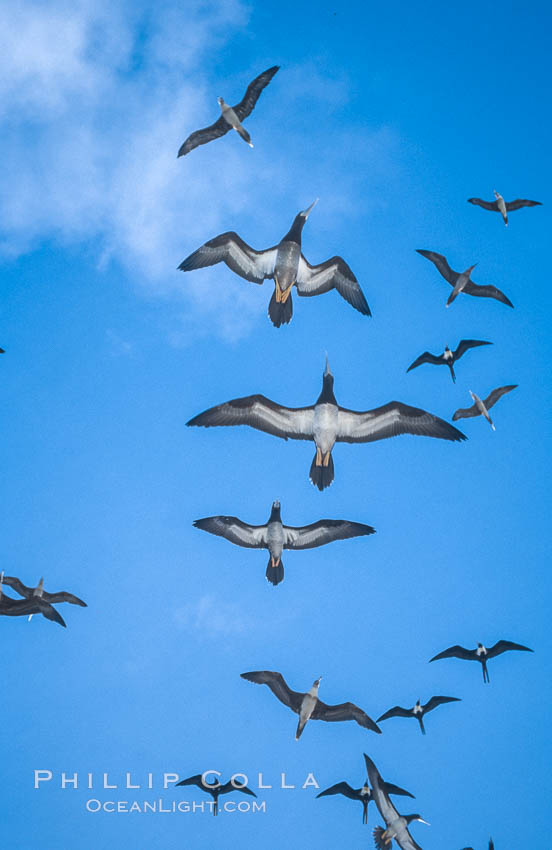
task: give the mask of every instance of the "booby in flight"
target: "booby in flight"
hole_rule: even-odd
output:
[[[276,246],[260,251],[254,250],[235,232],[226,232],[208,241],[183,261],[178,268],[184,272],[224,262],[230,269],[241,277],[253,283],[262,284],[265,279],[274,279],[275,288],[269,303],[268,314],[275,327],[290,323],[292,316],[291,290],[294,285],[299,296],[310,297],[336,289],[341,296],[358,311],[365,315],[371,315],[367,302],[355,276],[345,261],[337,255],[317,265],[310,265],[301,252],[302,230],[309,215],[316,203],[317,198],[308,208],[297,214],[289,231]]]
[[[478,661],[482,665],[483,681],[488,683],[490,680],[487,667],[488,660],[497,656],[505,652],[515,650],[533,652],[533,650],[523,645],[505,640],[500,640],[490,648],[486,648],[482,643],[478,643],[477,649],[470,650],[458,645],[455,645],[443,651],[430,659],[430,663],[436,660],[453,657],[468,660]]]
[[[405,717],[417,719],[421,730],[422,734],[426,735],[423,719],[424,715],[436,708],[439,705],[455,701],[462,701],[458,698],[443,696],[433,696],[426,704],[422,705],[419,699],[414,707],[407,709],[397,706],[392,708],[380,716],[377,721],[378,723],[392,717]]]
[[[204,781],[204,775],[198,774],[178,782],[175,787],[194,785],[212,796],[214,802],[213,813],[216,817],[218,813],[218,800],[219,796],[236,791],[255,797],[257,796],[254,792],[245,785],[241,785],[231,780],[223,784],[217,781],[210,783]]]
[[[318,693],[321,677],[315,680],[309,691],[305,693],[298,692],[291,690],[285,681],[281,673],[270,671],[255,671],[240,674],[243,679],[259,684],[266,684],[280,701],[294,712],[300,716],[296,732],[296,741],[300,738],[304,728],[309,719],[333,722],[354,720],[363,727],[380,734],[381,730],[365,712],[353,703],[347,702],[336,705],[327,705],[318,698]]]
[[[354,800],[360,801],[363,806],[363,824],[367,823],[368,806],[373,797],[371,788],[369,787],[368,778],[362,788],[354,789],[345,781],[340,782],[324,790],[317,795],[317,798],[327,796],[340,794]],[[383,782],[387,794],[406,796],[413,798],[415,797],[411,793],[397,786],[387,782]]]
[[[394,838],[401,850],[422,850],[410,835],[408,827],[414,821],[419,821],[425,824],[429,823],[418,814],[400,815],[390,799],[383,780],[375,764],[368,756],[364,754],[369,779],[372,789],[372,794],[380,814],[386,823],[386,828],[378,827],[373,832],[376,847],[380,850],[391,850],[392,844]]]
[[[475,393],[470,390],[469,391],[474,403],[470,408],[456,410],[452,418],[453,421],[463,418],[475,417],[481,415],[488,421],[492,429],[496,430],[495,426],[488,412],[491,407],[505,394],[516,388],[519,385],[509,385],[497,388],[492,391],[485,400],[481,400]]]
[[[331,520],[323,519],[310,525],[301,527],[286,526],[282,524],[280,502],[276,500],[272,506],[271,514],[266,524],[257,526],[249,525],[232,516],[215,516],[197,520],[193,523],[195,527],[225,538],[234,544],[249,548],[268,549],[270,555],[266,571],[266,578],[274,587],[284,580],[284,569],[281,556],[283,549],[305,549],[318,547],[334,541],[375,533],[375,529],[370,526],[345,520]]]
[[[408,367],[407,372],[412,370],[425,363],[436,365],[445,365],[449,367],[452,381],[456,383],[456,378],[454,370],[454,365],[468,349],[480,346],[492,344],[492,342],[476,340],[461,340],[454,351],[447,346],[441,355],[434,355],[427,351],[421,355]]]
[[[229,130],[233,129],[253,148],[249,134],[242,125],[242,121],[250,115],[262,91],[272,79],[279,69],[279,66],[274,66],[259,75],[250,83],[242,100],[233,107],[226,104],[223,98],[219,96],[218,101],[222,114],[214,124],[194,132],[186,140],[179,149],[178,157],[185,155],[196,147],[207,143],[226,134]]]
[[[66,628],[66,623],[56,609],[47,601],[43,597],[40,584],[28,598],[25,598],[16,600],[3,594],[3,586],[5,579],[3,571],[0,575],[0,615],[5,616],[23,616],[27,615],[30,620],[34,614],[41,613],[45,618],[57,623]]]
[[[477,285],[470,280],[470,274],[475,266],[472,266],[464,272],[460,273],[452,270],[444,256],[436,252],[418,249],[417,252],[432,262],[446,281],[453,286],[453,292],[449,298],[446,306],[448,307],[461,291],[469,295],[480,297],[493,298],[513,308],[513,305],[503,292],[496,287],[491,285]]]
[[[524,199],[517,199],[510,202],[506,202],[501,194],[498,193],[497,190],[493,190],[496,200],[491,202],[478,198],[472,198],[468,199],[469,203],[479,206],[487,210],[500,212],[503,218],[505,225],[508,226],[508,212],[514,211],[524,207],[532,207],[538,205],[542,205],[541,202]]]
[[[320,491],[331,485],[334,477],[334,467],[331,453],[335,442],[362,443],[388,438],[407,433],[455,441],[461,441],[467,439],[462,433],[443,420],[426,411],[394,401],[375,409],[364,411],[355,411],[340,407],[337,403],[333,389],[334,378],[326,358],[322,390],[316,403],[312,406],[300,408],[289,408],[279,405],[262,395],[256,395],[235,399],[213,407],[191,419],[186,425],[207,427],[238,425],[246,425],[284,439],[313,440],[317,450],[310,469],[310,479]]]

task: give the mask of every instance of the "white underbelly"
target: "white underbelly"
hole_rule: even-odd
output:
[[[313,433],[316,446],[324,453],[331,451],[336,439],[338,423],[338,409],[336,405],[330,404],[321,404],[316,407],[314,413]]]

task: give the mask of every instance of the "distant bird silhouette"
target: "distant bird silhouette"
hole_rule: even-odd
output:
[[[291,321],[293,311],[291,293],[294,285],[299,296],[309,297],[319,295],[334,289],[355,309],[365,315],[371,315],[367,302],[355,276],[345,261],[337,255],[317,265],[310,265],[301,252],[302,230],[317,200],[306,209],[298,213],[290,229],[277,245],[261,251],[253,250],[236,232],[226,232],[212,239],[195,251],[180,264],[179,269],[185,272],[223,262],[236,274],[253,283],[262,284],[265,279],[274,279],[275,288],[268,306],[268,314],[274,326],[278,327]]]
[[[354,790],[348,783],[343,781],[331,786],[318,794],[317,798],[333,795],[342,795],[354,800],[360,801],[363,806],[363,824],[367,823],[368,806],[373,797],[372,791],[369,786],[368,778],[363,787]],[[387,794],[406,796],[413,798],[414,796],[409,792],[385,781],[384,786]]]
[[[464,660],[471,660],[481,662],[484,683],[491,682],[487,668],[487,661],[505,652],[515,650],[533,652],[533,650],[525,646],[505,640],[499,640],[496,644],[489,648],[487,648],[480,642],[475,650],[470,650],[458,645],[455,645],[441,652],[430,659],[430,663],[436,660],[447,658],[458,658]]]
[[[459,343],[456,350],[452,351],[447,345],[442,355],[434,355],[427,351],[421,355],[408,367],[407,372],[412,370],[425,363],[436,365],[448,365],[453,383],[457,381],[454,370],[454,365],[463,355],[468,350],[472,348],[492,344],[492,342],[476,340],[466,340],[462,339]]]
[[[216,516],[195,520],[194,526],[215,535],[221,536],[237,545],[249,548],[268,549],[270,554],[266,572],[267,581],[276,586],[284,580],[284,569],[281,557],[283,549],[306,549],[318,547],[334,541],[375,533],[375,529],[370,526],[344,520],[328,520],[324,519],[310,525],[299,527],[282,525],[280,502],[276,500],[272,506],[271,514],[266,524],[257,526],[249,525],[232,516]]]
[[[178,782],[175,787],[195,785],[203,791],[207,793],[212,797],[214,802],[213,813],[216,817],[218,813],[218,800],[219,796],[237,791],[254,797],[258,796],[254,792],[245,785],[241,785],[230,780],[224,784],[218,782],[210,783],[204,782],[202,774],[198,774]]]
[[[478,198],[472,198],[468,199],[469,203],[480,206],[486,210],[500,212],[503,218],[505,225],[508,226],[508,212],[514,211],[524,207],[529,207],[541,205],[541,202],[523,199],[518,199],[510,202],[506,202],[503,197],[494,189],[495,201],[488,201]]]
[[[460,291],[466,294],[479,297],[493,298],[513,308],[513,305],[503,292],[496,287],[491,285],[477,285],[470,280],[470,273],[474,266],[461,273],[452,270],[444,256],[436,252],[418,249],[417,252],[432,262],[446,281],[453,286],[453,292],[447,302],[447,307],[456,297]]]
[[[222,97],[217,98],[222,113],[218,120],[212,125],[194,132],[189,136],[179,149],[178,157],[184,156],[196,147],[207,143],[226,134],[229,130],[233,129],[253,148],[249,134],[242,125],[242,121],[250,115],[261,93],[279,70],[279,66],[274,66],[259,75],[250,83],[242,100],[232,108],[226,103]]]
[[[372,790],[372,794],[379,812],[386,824],[386,828],[378,827],[373,832],[375,845],[380,850],[390,850],[394,838],[401,850],[422,850],[410,834],[408,827],[412,822],[417,821],[428,824],[419,814],[400,815],[390,799],[386,786],[375,764],[368,756],[364,754],[368,775]]]
[[[518,385],[507,385],[493,390],[485,400],[481,400],[475,393],[470,390],[469,391],[474,403],[470,408],[456,410],[452,418],[453,421],[463,418],[475,417],[481,415],[488,421],[492,429],[496,430],[493,422],[488,412],[491,407],[505,394],[515,389]]]
[[[423,719],[424,715],[438,707],[439,705],[455,701],[462,701],[458,698],[443,696],[433,696],[426,704],[422,705],[419,699],[413,708],[407,709],[397,706],[393,707],[378,718],[377,723],[392,717],[401,717],[414,718],[418,721],[422,734],[426,735]]]
[[[259,684],[266,684],[277,698],[299,716],[299,720],[296,732],[296,741],[300,738],[305,726],[309,719],[318,719],[330,722],[346,721],[353,720],[364,727],[381,735],[381,730],[365,712],[353,703],[347,702],[336,705],[327,705],[318,698],[318,693],[321,677],[315,680],[310,690],[305,693],[292,691],[285,681],[281,673],[272,671],[254,671],[240,674],[243,679]]]
[[[0,354],[3,353],[5,353],[5,350],[2,348],[0,348]]]
[[[376,409],[361,412],[339,407],[333,391],[334,380],[327,358],[322,390],[314,406],[299,408],[289,408],[279,405],[262,395],[256,395],[235,399],[211,408],[188,421],[187,425],[209,427],[217,426],[246,425],[284,439],[315,441],[316,451],[310,470],[310,479],[320,491],[332,484],[334,476],[332,449],[336,442],[360,443],[379,440],[407,433],[455,441],[465,440],[466,436],[443,420],[424,410],[393,401]]]
[[[488,850],[494,850],[494,845],[493,840],[494,839],[490,838],[488,848]],[[473,850],[473,848],[469,847],[465,847],[467,848],[463,848],[463,850]]]

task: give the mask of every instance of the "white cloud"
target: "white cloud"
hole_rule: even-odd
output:
[[[203,595],[195,602],[189,603],[175,611],[175,621],[179,627],[194,633],[199,640],[217,639],[221,637],[242,634],[252,629],[257,624],[250,616],[244,613],[238,604],[221,600],[211,595]]]

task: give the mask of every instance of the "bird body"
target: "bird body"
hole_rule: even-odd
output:
[[[378,826],[373,833],[376,846],[379,850],[390,850],[393,838],[396,840],[401,850],[422,850],[409,833],[409,825],[416,820],[428,824],[419,814],[401,815],[391,801],[386,785],[373,761],[364,753],[368,775],[372,790],[372,794],[380,814],[384,820],[386,825],[385,829]]]
[[[277,698],[299,716],[299,720],[296,732],[296,741],[300,738],[305,726],[309,719],[318,719],[330,722],[354,720],[360,725],[381,735],[381,730],[362,709],[350,702],[334,705],[328,705],[318,698],[318,690],[321,678],[315,680],[310,690],[305,693],[297,692],[290,689],[281,673],[274,671],[253,671],[240,674],[243,679],[259,684],[266,684]]]
[[[469,203],[480,206],[486,210],[499,212],[502,216],[505,225],[508,226],[508,212],[514,211],[523,207],[529,207],[541,205],[541,202],[524,199],[517,199],[510,202],[506,202],[503,196],[497,190],[493,190],[495,197],[495,201],[490,202],[479,198],[472,198],[468,199]]]
[[[533,652],[533,650],[523,645],[505,640],[500,640],[491,647],[488,648],[479,642],[476,649],[470,650],[459,645],[455,645],[439,653],[430,660],[430,663],[436,660],[453,657],[465,660],[474,660],[481,663],[484,683],[490,682],[490,679],[487,667],[488,660],[508,651],[516,650],[521,651]]]
[[[210,783],[206,782],[204,774],[198,774],[176,783],[176,787],[194,785],[210,795],[214,802],[213,813],[216,817],[218,813],[218,800],[219,796],[236,791],[255,797],[257,796],[254,792],[245,785],[241,785],[237,783],[232,779],[223,784],[219,782]]]
[[[494,389],[483,401],[477,394],[470,390],[469,391],[474,404],[469,408],[456,410],[451,420],[456,421],[461,418],[469,418],[481,415],[488,421],[492,429],[496,430],[495,426],[489,413],[489,409],[505,394],[515,389],[519,385],[508,385]]]
[[[492,298],[512,307],[513,305],[503,292],[496,287],[491,285],[479,285],[470,280],[469,273],[474,267],[474,265],[461,274],[451,269],[447,261],[445,256],[433,251],[417,249],[417,252],[432,262],[446,281],[453,286],[453,292],[447,303],[448,307],[452,301],[461,292],[474,296]]]
[[[256,526],[248,525],[236,517],[222,516],[209,517],[195,521],[194,526],[213,534],[224,537],[234,544],[249,548],[267,548],[270,554],[266,571],[266,578],[275,587],[284,580],[284,570],[281,557],[283,549],[300,549],[315,548],[337,540],[373,534],[375,530],[371,526],[346,520],[323,519],[309,525],[299,527],[283,525],[281,518],[281,507],[279,501],[275,501],[272,506],[270,517],[266,525]]]
[[[345,261],[337,255],[317,265],[310,265],[301,252],[302,231],[307,219],[316,203],[317,198],[308,208],[297,214],[290,229],[277,245],[260,251],[252,248],[234,231],[228,231],[211,239],[187,257],[177,268],[185,272],[214,265],[222,261],[236,274],[253,283],[262,284],[265,279],[273,279],[275,288],[269,303],[268,314],[274,326],[279,327],[291,321],[293,310],[290,292],[295,285],[298,296],[311,297],[335,289],[351,306],[364,315],[371,315],[367,302],[355,276]]]
[[[439,705],[455,701],[460,701],[459,698],[444,696],[433,696],[426,704],[422,705],[419,699],[413,708],[407,709],[400,706],[396,706],[386,712],[378,718],[377,723],[392,717],[413,717],[418,721],[422,734],[426,734],[423,721],[424,715],[433,710]]]
[[[233,107],[229,106],[222,97],[217,98],[221,111],[221,115],[215,123],[191,134],[181,146],[178,153],[178,157],[184,156],[196,147],[207,143],[226,134],[232,128],[253,148],[249,134],[243,127],[241,122],[250,115],[261,93],[279,70],[279,66],[273,66],[259,75],[250,83],[242,100]]]
[[[462,339],[456,348],[453,352],[447,345],[444,351],[441,355],[434,355],[427,351],[421,355],[408,367],[407,372],[412,370],[425,363],[436,365],[444,365],[448,366],[453,383],[457,380],[454,370],[454,365],[463,355],[467,351],[472,348],[492,344],[491,342],[478,340],[466,340]]]
[[[334,479],[334,470],[331,452],[335,442],[370,442],[407,433],[438,438],[456,442],[467,439],[461,432],[427,411],[397,402],[391,402],[376,409],[365,411],[354,411],[338,406],[333,390],[334,380],[327,358],[322,391],[314,406],[299,408],[282,407],[261,394],[232,400],[207,410],[188,421],[187,425],[207,427],[237,425],[246,425],[284,439],[315,441],[316,451],[310,470],[310,479],[319,490],[325,489]]]

